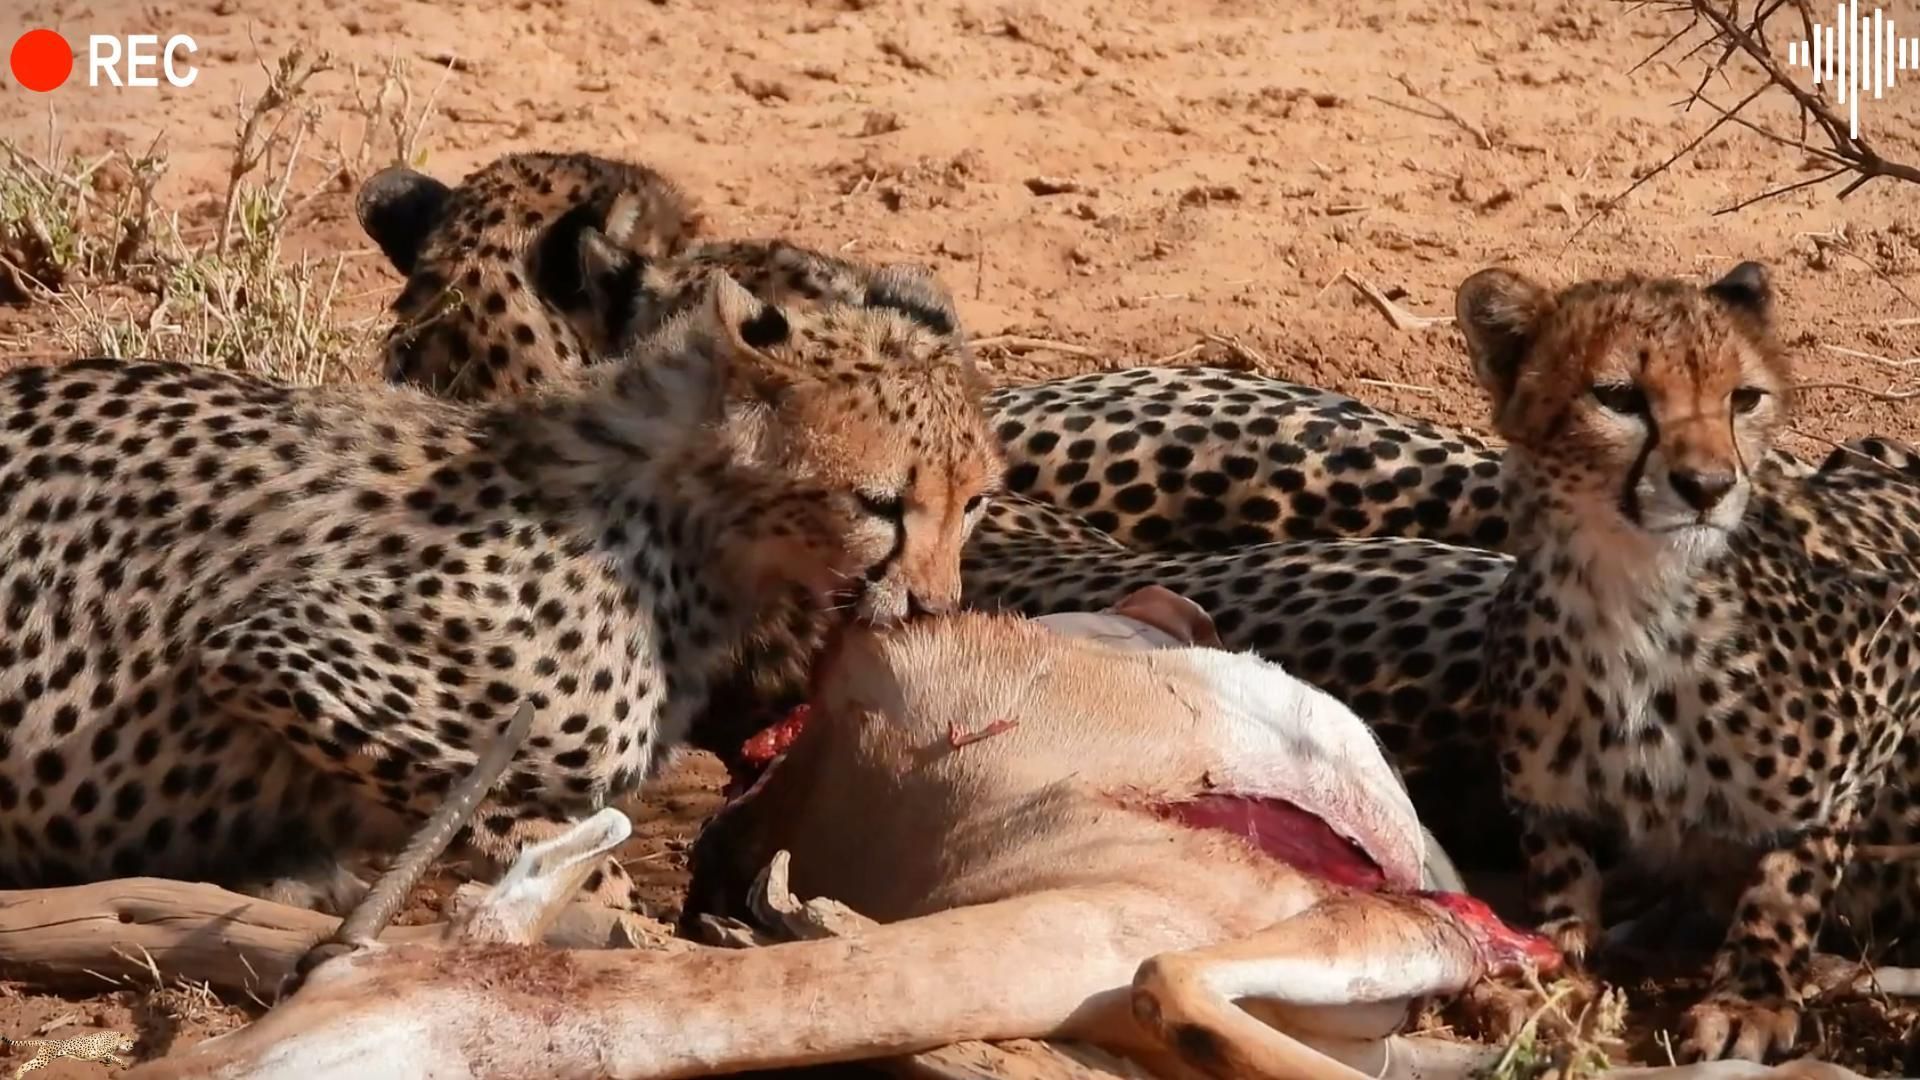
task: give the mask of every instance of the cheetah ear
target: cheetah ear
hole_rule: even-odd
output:
[[[605,344],[611,349],[618,348],[635,321],[648,260],[601,230],[588,225],[578,230],[570,259],[555,252],[555,265],[567,264],[578,276],[573,282],[576,300],[598,317]],[[563,284],[556,275],[555,285]]]
[[[765,303],[723,271],[715,269],[707,275],[701,311],[709,333],[728,358],[729,380],[733,394],[744,399],[775,401],[785,390],[789,381],[778,373],[764,350],[786,343],[793,331],[784,313],[778,306]]]
[[[959,321],[950,292],[930,268],[914,263],[896,263],[879,268],[872,276],[867,287],[864,302],[866,306],[897,310],[938,335],[953,335],[959,330]]]
[[[360,225],[402,275],[411,275],[424,242],[442,220],[452,189],[443,183],[405,166],[391,166],[376,173],[363,183],[356,199],[356,212]]]
[[[573,247],[574,262],[587,289],[594,292],[597,282],[637,275],[638,270],[647,260],[642,247],[651,247],[653,223],[644,219],[647,206],[638,192],[628,190],[615,196],[598,228],[591,222],[592,208],[587,206],[576,207],[561,219],[579,217],[560,242]]]
[[[651,338],[628,355],[639,358],[626,362],[619,378],[622,396],[643,404],[649,415],[697,426],[725,421],[740,358],[705,325],[707,305],[679,316],[657,340]]]
[[[1521,365],[1534,340],[1541,318],[1552,308],[1552,298],[1545,289],[1517,273],[1499,268],[1488,268],[1473,274],[1459,286],[1456,296],[1456,321],[1464,334],[1477,381],[1494,400],[1496,413],[1512,393]]]
[[[1723,277],[1706,288],[1707,294],[1731,308],[1749,315],[1764,323],[1771,315],[1772,291],[1768,272],[1763,264],[1753,261],[1745,261],[1736,266]]]
[[[609,206],[602,229],[606,236],[623,249],[639,253],[645,258],[665,258],[677,255],[705,231],[706,214],[693,200],[664,178],[654,177],[643,187],[629,188],[616,195]]]

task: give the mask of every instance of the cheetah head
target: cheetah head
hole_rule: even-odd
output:
[[[501,157],[452,187],[402,165],[385,169],[366,180],[356,200],[360,224],[408,283],[391,307],[396,320],[383,345],[385,375],[390,381],[414,384],[456,399],[488,399],[508,396],[611,353],[622,337],[627,313],[605,301],[583,265],[588,248],[617,247],[633,256],[623,266],[678,253],[702,228],[701,216],[675,186],[651,169],[586,154],[525,153]]]
[[[901,265],[880,271],[863,301],[784,307],[767,304],[737,285],[726,290],[722,303],[752,358],[731,368],[729,429],[744,460],[771,465],[832,493],[849,521],[849,552],[858,568],[856,613],[862,620],[883,624],[955,608],[960,596],[960,553],[1004,467],[983,411],[984,383],[954,326],[949,299],[929,271]]]
[[[1633,278],[1577,284],[1556,294],[1512,272],[1499,268],[1480,271],[1459,286],[1456,307],[1478,381],[1491,398],[1495,428],[1508,442],[1516,477],[1598,536],[1634,534],[1681,552],[1716,553],[1746,510],[1753,475],[1786,415],[1791,384],[1787,359],[1770,332],[1771,289],[1763,266],[1747,261],[1705,288],[1674,280]]]

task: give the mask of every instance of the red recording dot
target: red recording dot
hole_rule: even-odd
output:
[[[62,85],[71,73],[73,66],[73,53],[67,41],[55,31],[43,28],[26,31],[14,44],[10,54],[10,65],[13,76],[20,85],[37,92],[48,92]]]

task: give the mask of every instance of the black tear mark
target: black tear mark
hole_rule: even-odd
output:
[[[1642,414],[1646,427],[1646,437],[1634,462],[1627,473],[1620,496],[1620,508],[1623,515],[1631,522],[1637,525],[1642,523],[1642,509],[1636,488],[1644,474],[1646,463],[1659,439],[1659,425],[1650,408]]]
[[[749,346],[762,349],[785,342],[790,334],[790,326],[782,311],[774,305],[767,304],[753,317],[742,322],[739,328],[742,338]]]

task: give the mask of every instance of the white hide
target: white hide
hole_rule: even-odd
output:
[[[1183,645],[1164,629],[1112,612],[1051,614],[1034,620],[1063,635],[1095,639],[1121,649],[1160,650],[1159,662],[1184,666],[1212,690],[1209,701],[1193,704],[1221,738],[1209,777],[1223,791],[1274,795],[1312,812],[1371,854],[1395,885],[1414,889],[1424,883],[1426,837],[1405,788],[1383,754],[1373,732],[1342,702],[1253,654]]]

